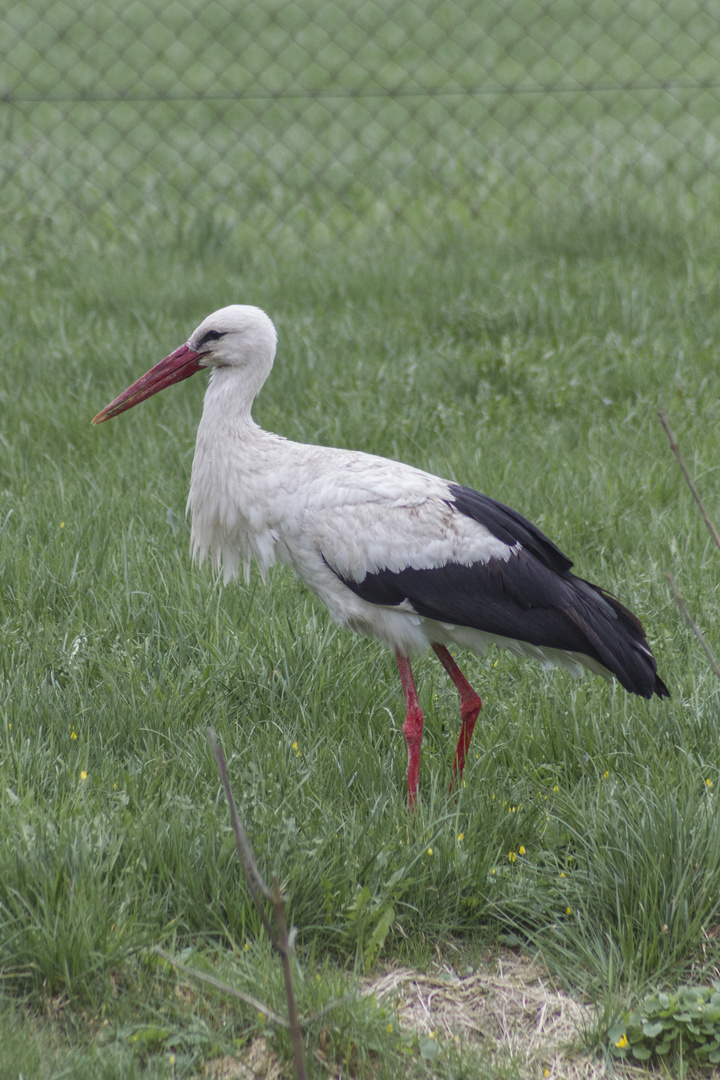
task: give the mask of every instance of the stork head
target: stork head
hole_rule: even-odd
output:
[[[96,425],[123,412],[175,382],[182,381],[206,366],[213,369],[234,368],[252,372],[258,389],[269,373],[274,359],[277,341],[277,333],[271,319],[259,308],[245,305],[232,305],[218,310],[205,318],[193,332],[187,342],[157,364],[96,415],[91,424]]]

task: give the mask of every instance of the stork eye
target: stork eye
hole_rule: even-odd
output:
[[[210,343],[218,340],[225,336],[224,332],[222,332],[215,330],[208,330],[203,336],[198,343],[198,349]]]

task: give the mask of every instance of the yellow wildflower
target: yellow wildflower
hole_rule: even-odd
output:
[[[511,850],[508,854],[509,861],[513,864],[516,860],[516,854],[515,852]]]
[[[526,850],[523,845],[520,845],[518,852],[522,857],[526,854]]]
[[[87,772],[83,770],[80,774],[80,779],[84,781],[87,777]]]
[[[615,1042],[615,1046],[619,1048],[624,1048],[628,1042],[627,1036],[624,1032],[619,1040]]]

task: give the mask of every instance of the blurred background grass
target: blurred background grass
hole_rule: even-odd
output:
[[[0,115],[5,135],[1,168],[5,205],[17,211],[29,205],[62,217],[111,212],[122,217],[151,212],[218,212],[266,243],[283,234],[336,238],[367,222],[377,229],[406,224],[420,240],[429,223],[505,219],[555,205],[568,210],[610,201],[660,215],[671,204],[686,222],[700,216],[713,223],[717,213],[718,108],[720,47],[714,14],[706,0],[591,0],[458,3],[453,0],[288,3],[284,0],[246,3],[140,0],[124,7],[88,0],[69,6],[61,0],[22,0],[4,12]]]

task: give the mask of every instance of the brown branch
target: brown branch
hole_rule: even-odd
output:
[[[206,983],[223,992],[238,998],[251,1006],[270,1020],[286,1029],[290,1027],[289,1022],[254,997],[243,992],[202,971],[187,966],[177,961],[157,946],[152,950],[160,957],[179,971],[193,978]]]
[[[274,897],[261,877],[242,823],[237,812],[229,782],[224,756],[216,735],[213,729],[209,728],[208,735],[212,750],[225,792],[236,840],[236,849],[248,887],[265,929],[274,947],[278,947],[277,939],[261,901],[261,896],[272,902]]]
[[[666,572],[665,576],[670,586],[678,606],[706,654],[716,676],[720,679],[720,667],[697,625],[695,623],[684,601],[677,588],[672,575]]]
[[[675,455],[681,470],[691,492],[699,508],[706,525],[710,532],[716,545],[720,550],[720,535],[708,515],[698,492],[683,460],[679,447],[663,410],[659,407],[658,416],[667,436],[671,449]]]
[[[289,1022],[253,996],[241,991],[209,974],[183,964],[178,961],[158,946],[154,946],[153,951],[160,957],[179,971],[187,976],[209,984],[221,991],[238,998],[251,1006],[274,1023],[289,1031],[290,1027]],[[309,1016],[298,1020],[300,1028],[308,1026],[335,1009],[354,1001],[355,997],[349,994],[327,1004]]]
[[[288,1021],[282,1024],[290,1030],[297,1080],[306,1080],[301,1027],[295,1001],[291,965],[291,939],[288,933],[284,899],[280,891],[277,875],[273,874],[273,889],[271,893],[260,875],[245,831],[236,809],[231,791],[222,749],[213,730],[208,728],[208,734],[214,756],[222,781],[229,807],[236,840],[236,848],[246,881],[265,928],[274,946],[280,954],[282,963],[288,1007]],[[261,901],[261,896],[273,903],[279,934],[274,933]]]
[[[285,905],[285,901],[280,891],[277,874],[273,873],[273,905],[278,926],[281,958],[288,1006],[288,1016],[290,1033],[296,1069],[299,1080],[304,1080],[305,1074],[301,1028],[295,1001],[290,958],[290,941],[288,935]]]

